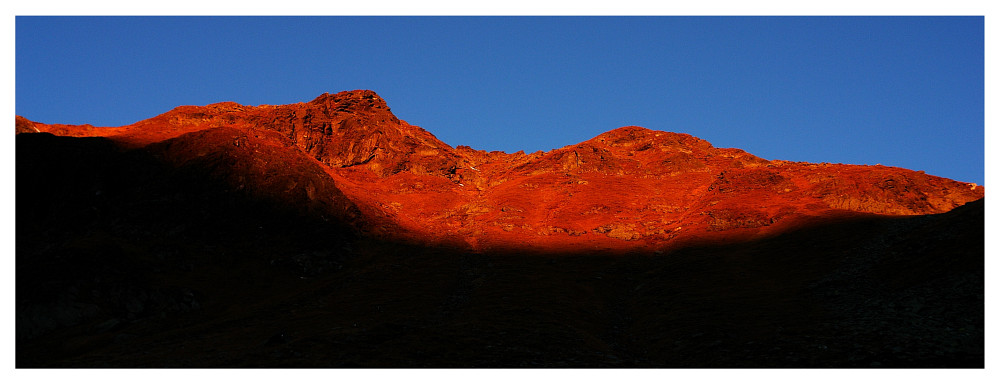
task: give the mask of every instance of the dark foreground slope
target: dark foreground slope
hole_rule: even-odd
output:
[[[773,237],[739,243],[694,245],[666,253],[532,253],[511,249],[477,254],[456,248],[422,247],[390,242],[365,231],[349,201],[339,199],[336,186],[315,175],[291,175],[296,180],[307,176],[330,200],[257,193],[256,184],[281,182],[255,178],[253,164],[240,164],[224,154],[185,157],[168,145],[127,151],[102,138],[71,138],[31,133],[17,136],[17,324],[17,367],[842,367],[982,367],[984,363],[984,212],[982,199],[943,214],[903,217],[856,215],[818,221]],[[318,212],[340,212],[328,218]]]

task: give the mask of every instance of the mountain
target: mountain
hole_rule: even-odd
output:
[[[689,135],[629,127],[615,129],[584,142],[543,153],[530,154],[477,151],[467,147],[452,148],[426,131],[394,117],[383,99],[370,90],[321,95],[308,103],[253,107],[224,102],[203,107],[180,107],[162,115],[124,127],[105,128],[38,124],[18,118],[23,130],[36,130],[66,136],[103,136],[123,146],[161,152],[177,163],[199,158],[203,152],[228,153],[245,161],[298,164],[306,156],[324,169],[328,182],[345,195],[316,194],[310,184],[267,185],[271,180],[260,180],[253,186],[283,202],[294,189],[314,200],[350,200],[369,215],[404,228],[410,240],[433,244],[458,244],[479,250],[510,246],[552,249],[658,249],[691,239],[744,238],[770,234],[814,217],[859,214],[911,215],[941,213],[984,196],[984,188],[894,167],[769,161],[737,149],[719,148]],[[224,171],[253,178],[265,172],[261,169],[242,168]],[[272,151],[261,156],[260,147]]]
[[[766,160],[738,149],[720,148],[686,134],[623,126],[586,141],[547,152],[509,154],[451,146],[393,115],[385,101],[372,91],[348,91],[289,105],[245,106],[230,102],[179,108],[120,128],[45,124],[17,116],[17,366],[645,366],[669,367],[796,366],[983,366],[983,187],[900,168]]]

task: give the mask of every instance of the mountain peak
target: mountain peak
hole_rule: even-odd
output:
[[[653,130],[637,126],[624,126],[601,134],[587,142],[601,143],[613,147],[622,147],[627,148],[648,146],[652,145],[674,147],[684,147],[687,149],[707,149],[712,148],[711,144],[704,140],[688,134]]]
[[[390,111],[386,101],[375,92],[370,90],[354,90],[340,92],[333,94],[325,93],[310,101],[309,104],[326,106],[336,111]]]

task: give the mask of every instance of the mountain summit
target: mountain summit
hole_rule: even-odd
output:
[[[236,178],[257,180],[257,192],[277,198],[299,188],[312,204],[318,200],[329,206],[355,207],[371,229],[426,244],[449,244],[476,249],[520,247],[538,249],[659,249],[691,241],[710,241],[717,238],[746,239],[772,234],[819,218],[870,214],[913,215],[940,213],[984,197],[984,188],[896,167],[794,162],[762,159],[739,149],[713,147],[709,142],[689,135],[634,127],[617,128],[579,144],[533,154],[478,151],[468,147],[453,148],[430,133],[395,117],[383,98],[368,89],[321,95],[309,102],[276,106],[245,106],[230,102],[177,108],[162,115],[127,126],[107,128],[40,124],[18,117],[18,132],[40,131],[67,136],[103,136],[127,148],[145,147],[178,153],[177,146],[188,148],[192,159],[173,157],[180,162],[191,161],[207,150],[232,152],[233,147],[269,148],[273,168],[307,160],[318,165],[327,186],[343,193],[316,194],[308,184],[291,180],[279,187],[258,172]],[[263,161],[259,149],[245,153],[246,161]],[[343,217],[344,208],[326,214]],[[256,171],[248,169],[232,169],[235,173]]]

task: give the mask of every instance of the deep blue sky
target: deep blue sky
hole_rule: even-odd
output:
[[[959,180],[984,184],[984,19],[980,17],[16,17],[16,114],[45,123],[124,125],[168,111],[177,105],[201,105],[228,100],[250,105],[306,102],[322,93],[371,88],[386,99],[396,116],[431,132],[449,144],[506,152],[548,150],[576,143],[626,124],[692,134],[720,147],[739,147],[766,159],[899,166]]]

